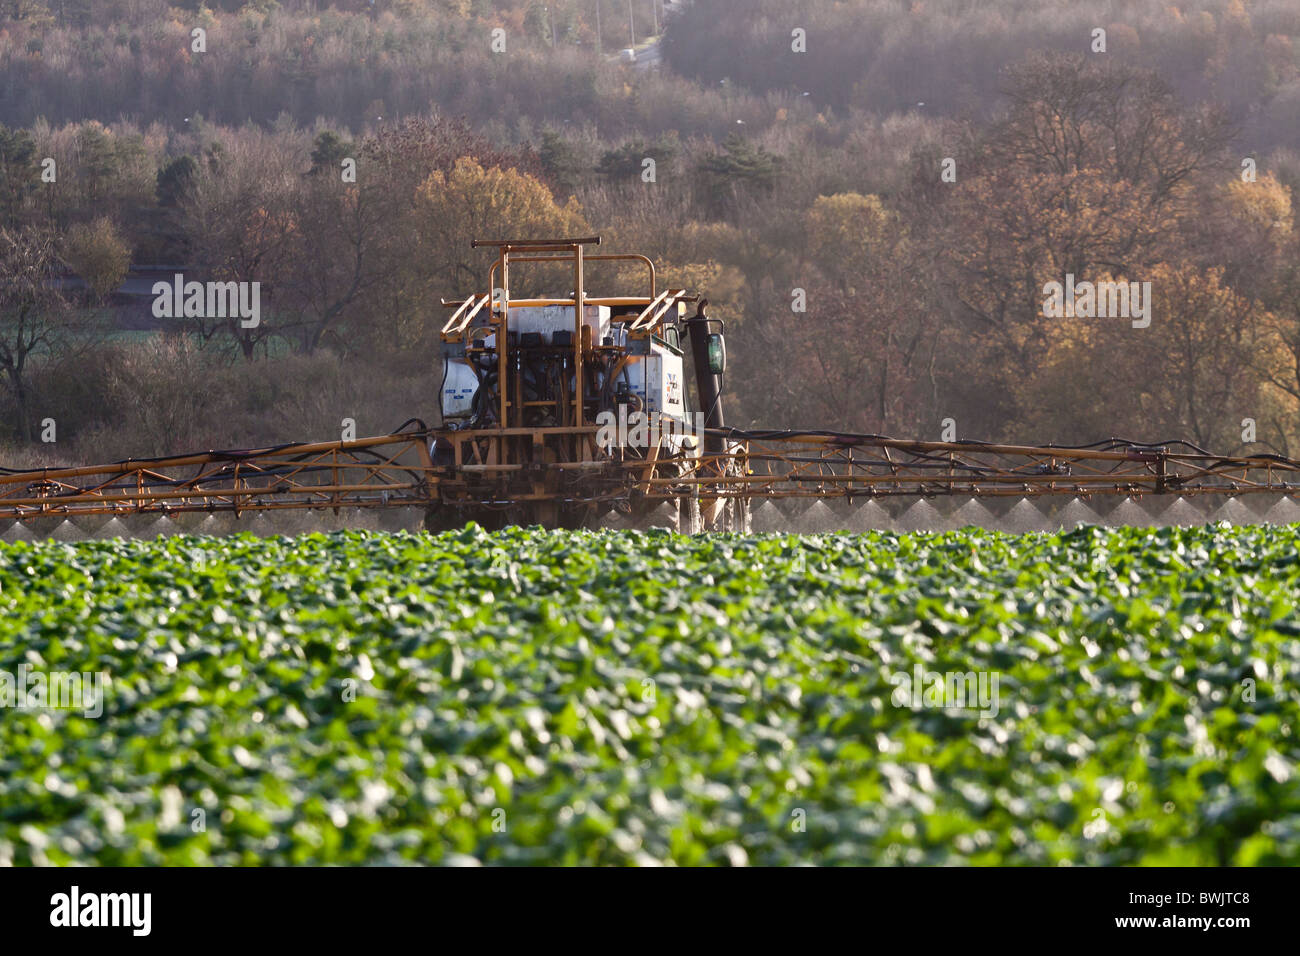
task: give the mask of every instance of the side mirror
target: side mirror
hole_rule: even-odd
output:
[[[726,354],[725,341],[722,333],[714,333],[708,335],[707,344],[709,368],[712,374],[721,375],[725,372],[726,362]]]

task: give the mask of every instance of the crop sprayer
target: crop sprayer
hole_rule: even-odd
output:
[[[351,441],[313,442],[122,461],[107,465],[0,471],[0,517],[30,528],[65,518],[92,530],[113,517],[228,513],[237,516],[288,510],[420,509],[427,529],[536,523],[550,527],[666,524],[683,532],[800,529],[937,528],[966,525],[1035,530],[1085,523],[1136,524],[1300,520],[1300,462],[1276,455],[1218,456],[1183,441],[1154,445],[1115,439],[1080,447],[905,440],[832,431],[727,427],[723,414],[726,353],[723,322],[708,315],[707,301],[683,288],[660,288],[654,263],[646,256],[598,254],[599,238],[474,240],[473,247],[496,249],[485,291],[441,304],[451,311],[440,331],[438,427],[411,418],[394,433]],[[559,298],[513,298],[511,274],[538,264],[571,272],[572,292]],[[584,270],[596,261],[645,272],[640,294],[590,295]]]

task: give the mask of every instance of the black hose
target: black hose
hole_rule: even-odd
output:
[[[143,465],[163,463],[174,459],[204,455],[217,462],[224,461],[235,463],[280,452],[300,446],[320,443],[295,441],[253,449],[231,449],[176,453],[171,455],[124,459],[108,463],[102,466],[137,464]],[[408,425],[414,424],[419,427],[409,434],[413,438],[431,430],[423,420],[414,417],[406,420],[389,435],[403,434]],[[0,467],[0,473],[11,476],[31,475],[36,476],[49,471],[59,471],[63,468],[10,469]],[[291,462],[301,461],[308,456],[304,454],[287,460]]]

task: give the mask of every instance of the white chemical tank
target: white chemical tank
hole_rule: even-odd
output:
[[[468,363],[462,360],[448,358],[443,360],[445,373],[441,393],[441,411],[444,422],[468,418],[472,415],[474,397],[478,388],[478,379]]]

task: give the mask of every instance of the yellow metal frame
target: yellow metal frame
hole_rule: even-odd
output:
[[[463,300],[441,300],[444,307],[455,309],[441,329],[441,341],[470,344],[473,320],[487,307],[491,316],[489,325],[496,333],[499,402],[497,428],[502,429],[517,426],[519,417],[507,398],[506,371],[509,365],[507,319],[510,309],[550,306],[574,308],[573,355],[575,375],[571,424],[586,425],[583,404],[585,357],[598,343],[584,344],[583,308],[589,305],[640,309],[634,317],[623,320],[631,335],[648,335],[658,328],[670,311],[681,303],[697,301],[697,297],[680,288],[657,293],[657,270],[652,260],[640,254],[586,254],[584,246],[600,244],[600,236],[582,238],[550,240],[472,240],[473,248],[496,247],[497,257],[488,270],[488,293],[476,293]],[[568,263],[573,267],[574,295],[569,298],[531,298],[511,299],[509,292],[511,264]],[[642,263],[647,269],[647,296],[588,297],[585,288],[585,265],[594,262],[626,261]]]

